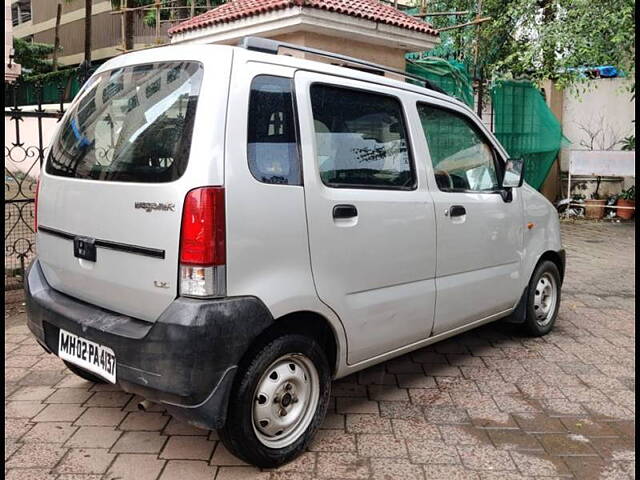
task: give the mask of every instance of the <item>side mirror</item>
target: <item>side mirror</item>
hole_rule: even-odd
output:
[[[509,158],[506,162],[504,175],[501,186],[503,188],[514,188],[521,187],[524,181],[525,163],[523,158]]]

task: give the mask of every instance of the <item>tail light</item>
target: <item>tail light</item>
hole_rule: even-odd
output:
[[[226,252],[225,239],[226,235],[225,220],[224,187],[203,187],[192,190],[186,195],[183,210],[180,245],[180,294],[184,296],[201,297],[220,297],[226,295]]]
[[[38,228],[38,219],[37,215],[38,209],[38,197],[40,181],[39,177],[36,182],[35,194],[34,201],[34,231],[37,232]]]

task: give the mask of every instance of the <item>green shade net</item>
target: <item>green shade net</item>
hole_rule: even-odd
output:
[[[528,184],[539,190],[544,182],[553,164],[562,145],[570,142],[562,135],[561,125],[547,105],[540,91],[530,81],[498,81],[491,87],[491,96],[494,113],[494,133],[511,157],[517,158],[522,157],[525,161],[525,179]]]
[[[442,88],[446,93],[456,98],[473,108],[473,92],[471,80],[464,65],[453,60],[449,61],[441,58],[429,56],[420,58],[419,54],[407,54],[406,72],[423,78]],[[409,80],[412,83],[418,83],[413,81]]]

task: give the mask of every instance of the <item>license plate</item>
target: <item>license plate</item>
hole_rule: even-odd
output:
[[[91,372],[107,380],[112,383],[116,383],[116,359],[113,350],[108,347],[104,346],[80,337],[64,330],[60,328],[59,333],[59,344],[58,355],[60,358]]]

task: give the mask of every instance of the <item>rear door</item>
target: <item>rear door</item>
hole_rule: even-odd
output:
[[[313,278],[320,299],[335,311],[344,324],[348,340],[348,363],[353,364],[426,338],[432,327],[435,296],[435,231],[433,206],[424,181],[424,169],[414,161],[411,145],[412,135],[406,120],[401,92],[382,86],[372,89],[370,84],[307,72],[297,72],[295,78],[300,122],[304,185]]]
[[[226,89],[220,92],[219,99],[200,98],[205,71],[201,61],[160,60],[136,65],[124,65],[96,74],[82,90],[66,115],[53,142],[41,180],[39,196],[37,251],[45,276],[52,287],[64,293],[107,309],[149,321],[154,321],[177,295],[178,256],[182,206],[187,190],[213,181],[206,164],[223,161],[213,148],[208,148],[208,158],[189,158],[202,149],[191,144],[206,133],[195,127],[197,117],[214,120],[217,111],[221,112],[222,127],[213,129],[210,122],[205,142],[215,137],[222,146]],[[209,75],[209,81],[228,86],[228,69],[220,68],[218,73]],[[230,64],[230,53],[216,52],[221,55],[220,64]],[[210,102],[204,110],[202,100]]]

